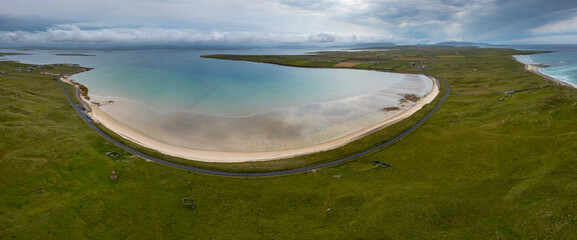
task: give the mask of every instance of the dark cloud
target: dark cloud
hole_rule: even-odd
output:
[[[99,42],[174,43],[181,42],[194,43],[198,42],[231,43],[253,41],[253,44],[286,42],[295,43],[338,43],[366,41],[408,43],[462,39],[497,43],[536,38],[545,39],[549,36],[571,42],[577,42],[559,34],[577,34],[577,1],[573,0],[392,0],[251,0],[244,1],[228,0],[197,1],[175,0],[105,0],[94,2],[59,0],[46,1],[42,0],[5,0],[0,12],[0,43],[27,42]]]
[[[296,8],[304,9],[309,10],[325,10],[336,4],[335,1],[321,0],[279,0],[275,1],[277,2],[284,5]]]
[[[489,40],[498,41],[515,39],[530,34],[529,30],[540,26],[570,18],[572,16],[577,16],[577,1],[542,1],[532,0],[524,1],[502,0],[494,3],[494,8],[481,14],[471,16],[470,20],[467,24],[464,32],[469,35],[480,36]]]
[[[32,17],[16,17],[4,16],[0,15],[0,31],[42,31],[52,26],[59,24],[69,23],[71,21],[69,20],[55,18],[39,17],[30,16]]]

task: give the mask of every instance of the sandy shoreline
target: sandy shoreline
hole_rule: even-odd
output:
[[[515,60],[525,65],[525,69],[529,71],[539,75],[543,77],[560,85],[572,87],[577,88],[577,86],[556,78],[552,77],[541,72],[539,69],[547,66],[544,66],[540,64],[530,64],[519,61],[517,58],[513,57]]]
[[[287,158],[328,150],[343,146],[351,142],[383,128],[398,122],[410,116],[419,110],[425,105],[433,101],[439,92],[438,84],[436,80],[432,78],[433,86],[430,92],[411,107],[394,116],[379,123],[352,133],[342,137],[323,143],[305,147],[283,150],[248,152],[233,152],[193,149],[167,144],[151,138],[119,122],[100,109],[99,106],[91,102],[83,96],[80,96],[85,104],[89,106],[92,111],[87,114],[93,119],[112,131],[129,140],[147,148],[156,150],[165,154],[192,160],[208,162],[237,162],[260,161]],[[62,80],[78,88],[66,75]]]

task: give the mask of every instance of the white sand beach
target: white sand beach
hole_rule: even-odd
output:
[[[431,79],[433,86],[431,91],[408,108],[401,111],[383,121],[376,124],[323,143],[302,147],[281,150],[265,151],[230,151],[208,150],[189,148],[166,143],[148,136],[120,122],[105,112],[102,108],[106,108],[106,105],[96,104],[86,99],[82,100],[91,107],[91,111],[89,114],[93,120],[98,122],[107,128],[125,138],[147,148],[153,149],[166,154],[192,160],[211,162],[238,162],[261,161],[286,158],[328,150],[343,146],[353,141],[385,127],[389,126],[402,120],[410,116],[432,101],[439,93],[438,83],[435,79]],[[65,77],[61,80],[71,83],[69,79]],[[122,111],[132,111],[126,108]]]
[[[572,87],[576,87],[577,89],[577,86],[574,85],[562,80],[558,79],[555,78],[541,72],[539,68],[548,67],[541,64],[536,64],[528,63],[523,61],[523,56],[525,55],[515,55],[514,54],[513,59],[523,64],[524,64],[526,70],[530,71],[558,84],[561,85]]]
[[[571,84],[542,73],[539,69],[543,67],[544,66],[529,64],[525,64],[525,69],[532,72],[537,74],[556,83],[561,85],[573,87],[577,88],[577,86]]]

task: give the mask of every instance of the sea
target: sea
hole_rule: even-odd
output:
[[[399,113],[394,111],[382,111],[383,108],[398,107],[402,110],[411,106],[399,104],[403,94],[414,94],[423,96],[432,89],[431,81],[424,76],[387,73],[361,70],[296,68],[269,64],[201,58],[202,55],[217,54],[304,54],[326,49],[288,49],[196,50],[192,49],[152,50],[30,50],[2,49],[1,52],[19,52],[31,55],[1,56],[0,60],[13,60],[34,64],[73,63],[95,69],[71,77],[89,88],[91,100],[102,105],[100,108],[121,123],[155,140],[181,147],[222,151],[269,151],[290,149],[309,146],[329,141],[376,124]],[[549,53],[515,56],[519,61],[531,64],[543,64],[542,73],[577,86],[577,45],[519,45],[507,47],[523,50],[553,51]],[[84,54],[89,56],[63,56],[54,54]]]
[[[520,61],[529,64],[542,64],[546,66],[539,69],[540,72],[551,77],[564,81],[573,85],[577,86],[577,44],[573,44],[571,45],[567,44],[565,45],[524,45],[514,46],[513,48],[524,50],[532,50],[553,51],[550,53],[538,54],[515,56]]]
[[[377,124],[413,105],[402,100],[404,94],[413,94],[422,97],[431,91],[433,85],[431,80],[424,76],[346,69],[322,69],[290,67],[270,64],[202,58],[203,55],[218,54],[305,54],[318,50],[312,49],[290,50],[275,49],[211,50],[181,49],[145,50],[27,50],[3,49],[2,52],[18,52],[30,55],[3,56],[0,60],[13,60],[34,64],[72,63],[94,69],[72,76],[73,80],[87,86],[92,101],[101,105],[101,109],[119,122],[155,140],[177,146],[196,149],[243,152],[284,150],[310,146],[330,141]],[[396,106],[400,110],[382,111]],[[87,56],[75,56],[69,54],[83,54]]]

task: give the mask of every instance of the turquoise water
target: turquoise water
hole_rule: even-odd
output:
[[[403,79],[400,75],[385,74],[380,72],[336,69],[311,69],[287,67],[267,64],[209,59],[200,58],[201,55],[219,53],[246,53],[246,51],[155,50],[137,50],[135,51],[73,51],[77,53],[93,54],[97,56],[54,56],[52,51],[40,51],[44,55],[28,56],[18,56],[19,60],[26,62],[41,63],[68,62],[79,63],[84,66],[95,68],[91,71],[76,75],[72,78],[87,86],[91,95],[121,97],[140,102],[154,109],[166,111],[189,111],[211,115],[231,117],[244,117],[266,112],[276,109],[313,103],[337,100],[362,94],[378,89],[384,88]]]
[[[549,66],[544,68],[540,68],[540,71],[545,74],[555,78],[572,84],[577,86],[577,45],[530,45],[526,46],[520,46],[519,49],[530,50],[536,50],[555,51],[551,53],[529,55],[525,55],[519,58],[520,61],[531,64],[543,64]]]
[[[228,53],[233,54],[301,54],[306,51],[232,50],[227,51],[189,50],[91,50],[57,51],[37,50],[29,52],[34,55],[12,56],[7,58],[35,64],[64,63],[75,63],[95,69],[71,77],[88,87],[91,101],[102,104],[101,109],[116,120],[146,136],[165,143],[189,148],[228,151],[264,151],[290,149],[314,145],[335,139],[379,123],[401,111],[382,112],[383,108],[396,106],[406,110],[413,104],[401,104],[402,94],[415,94],[422,97],[432,90],[432,80],[420,75],[406,75],[362,70],[298,68],[259,63],[205,59],[201,55]],[[95,56],[56,56],[55,53],[81,53]]]

